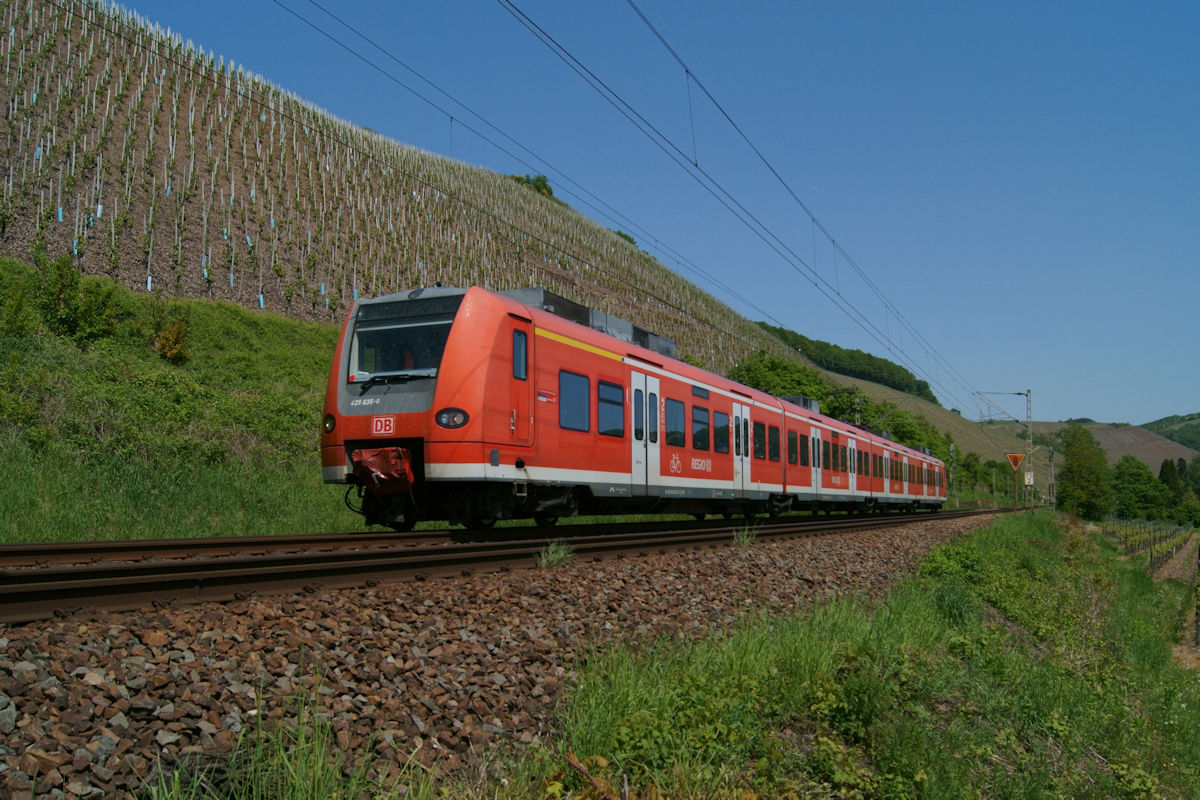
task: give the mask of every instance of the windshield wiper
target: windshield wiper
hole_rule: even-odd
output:
[[[405,382],[418,378],[429,378],[436,377],[437,371],[436,367],[416,370],[408,370],[400,372],[378,373],[372,375],[364,381],[355,383],[360,389],[360,393],[376,383]]]

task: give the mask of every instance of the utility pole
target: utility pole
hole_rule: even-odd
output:
[[[1030,469],[1027,473],[1023,482],[1025,489],[1024,495],[1026,508],[1028,507],[1032,489],[1032,482],[1031,459],[1034,448],[1033,444],[1031,400],[1031,388],[1021,392],[987,392],[977,391],[975,394],[1013,421],[1020,423],[1022,421],[988,398],[987,395],[1013,395],[1026,397],[1026,417],[1025,421],[1026,433],[1026,449],[1024,455],[1014,454],[1009,458],[1014,468],[1014,479],[1016,470],[1022,461],[1030,465]]]
[[[1054,466],[1054,447],[1049,447],[1049,472],[1048,495],[1049,503],[1052,508],[1056,506],[1056,493]]]

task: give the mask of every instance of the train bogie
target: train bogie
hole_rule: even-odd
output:
[[[763,394],[673,359],[673,344],[602,314],[599,320],[623,338],[587,327],[586,309],[543,292],[521,291],[510,297],[477,288],[467,290],[434,288],[358,302],[346,320],[329,375],[322,440],[324,481],[351,485],[367,522],[405,529],[422,517],[486,527],[498,519],[533,518],[543,525],[576,513],[663,512],[739,514],[778,513],[796,508],[937,507],[945,500],[944,467],[934,458],[820,415],[818,411]]]

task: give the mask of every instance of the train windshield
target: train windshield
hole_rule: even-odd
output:
[[[357,315],[350,352],[348,382],[362,384],[393,380],[409,380],[436,377],[454,317],[463,297],[455,296],[365,305],[361,307]]]

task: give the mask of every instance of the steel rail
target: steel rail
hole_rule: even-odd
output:
[[[111,561],[34,569],[0,570],[0,623],[20,623],[92,609],[125,610],[156,604],[225,601],[259,593],[370,585],[406,576],[417,580],[472,572],[484,567],[498,570],[531,565],[547,546],[547,537],[420,546],[411,543],[399,546],[290,552],[167,560]],[[815,535],[884,527],[993,512],[989,510],[936,515],[905,515],[794,521],[752,527],[746,524],[684,529],[663,533],[635,532],[562,538],[577,556],[598,558],[628,551],[648,552],[730,543],[740,534],[752,533],[757,539]]]

